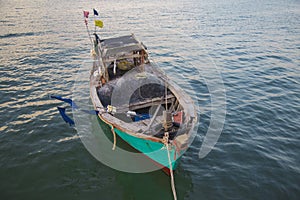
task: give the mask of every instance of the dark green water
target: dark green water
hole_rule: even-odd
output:
[[[152,56],[171,78],[191,94],[193,93],[186,83],[192,86],[192,90],[198,94],[193,97],[199,105],[199,129],[192,145],[183,157],[175,174],[176,187],[179,199],[299,199],[300,193],[300,47],[300,2],[295,0],[273,0],[265,2],[248,0],[240,1],[231,0],[224,2],[204,0],[170,1],[131,1],[127,0],[97,1],[82,1],[13,0],[0,2],[0,138],[0,199],[10,200],[29,199],[172,199],[169,178],[160,171],[143,174],[134,174],[116,171],[96,160],[84,147],[75,130],[62,121],[55,107],[62,104],[48,98],[53,94],[71,97],[75,80],[74,76],[89,58],[89,42],[83,21],[82,10],[97,8],[105,26],[101,33],[103,37],[134,32],[147,46]],[[208,131],[212,110],[210,94],[208,90],[207,74],[197,73],[210,69],[209,63],[215,63],[221,74],[226,93],[226,118],[223,130],[218,142],[210,153],[204,159],[199,159],[198,154],[205,135]],[[209,56],[211,60],[203,63],[204,56]]]

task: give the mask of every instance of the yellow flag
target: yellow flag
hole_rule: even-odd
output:
[[[103,22],[100,20],[95,20],[94,23],[95,21],[95,26],[97,26],[101,28],[103,28]]]

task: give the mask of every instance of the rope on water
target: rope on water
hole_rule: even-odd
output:
[[[116,134],[114,130],[114,126],[103,118],[100,114],[98,115],[100,119],[106,123],[111,126],[111,130],[113,134],[114,143],[113,144],[112,150],[115,150],[116,146]]]
[[[163,138],[163,141],[166,147],[168,156],[169,166],[170,170],[171,182],[171,186],[173,194],[174,200],[177,200],[177,198],[175,186],[173,171],[172,164],[171,160],[169,147],[168,143],[169,139],[169,133],[167,132],[165,132],[165,134]]]
[[[115,150],[116,146],[116,134],[114,130],[114,128],[111,124],[111,130],[113,134],[114,141],[113,145],[112,150]]]

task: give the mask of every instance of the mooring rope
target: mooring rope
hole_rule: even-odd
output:
[[[116,146],[116,134],[114,130],[114,126],[110,123],[104,119],[103,118],[100,114],[98,115],[100,119],[106,123],[111,126],[111,130],[113,134],[113,138],[114,140],[112,150],[115,150]]]
[[[177,198],[175,186],[173,171],[171,159],[170,154],[168,142],[169,140],[169,133],[167,132],[165,132],[165,134],[163,138],[163,141],[166,147],[167,151],[169,164],[171,179],[171,186],[173,194],[174,200],[177,200]]]
[[[116,146],[116,133],[115,133],[113,125],[111,125],[111,130],[113,134],[114,141],[113,145],[112,150],[115,150]]]

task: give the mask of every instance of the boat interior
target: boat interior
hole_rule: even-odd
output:
[[[180,127],[184,122],[184,110],[176,96],[157,72],[153,71],[153,67],[148,59],[146,48],[142,43],[135,39],[134,35],[127,36],[99,41],[103,64],[100,68],[101,72],[98,78],[99,83],[97,87],[97,95],[103,107],[110,108],[110,114],[126,123],[140,127],[143,133],[157,137],[162,138],[165,131],[168,131],[170,139],[172,139],[179,134]],[[131,93],[129,97],[128,103],[114,104],[112,97],[116,89],[120,86],[120,82],[124,84],[132,85],[131,88],[136,88]],[[99,70],[99,66],[93,70]],[[154,75],[148,75],[147,71]],[[148,82],[145,84],[139,84],[143,82]],[[129,77],[127,74],[133,74]]]

